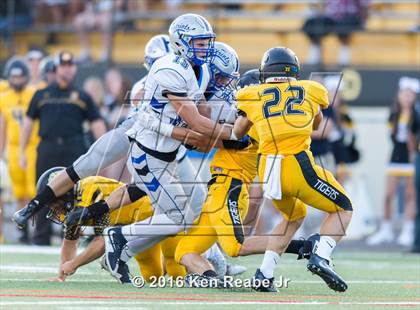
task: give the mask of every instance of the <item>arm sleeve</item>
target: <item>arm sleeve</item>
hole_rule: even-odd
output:
[[[80,234],[80,226],[74,225],[73,226],[69,226],[65,227],[64,232],[64,239],[69,240],[76,240],[79,238]]]
[[[162,95],[166,97],[169,93],[170,94],[181,97],[187,97],[187,91],[186,93],[188,83],[186,79],[181,72],[172,68],[163,68],[156,71],[154,77],[157,83],[162,89]]]
[[[38,119],[40,115],[39,114],[39,102],[42,96],[42,92],[39,90],[35,92],[31,100],[27,111],[26,114],[29,118],[34,119]]]
[[[92,121],[94,121],[101,118],[98,107],[97,106],[94,102],[92,98],[86,93],[84,93],[84,100],[87,106],[86,115],[87,120]]]
[[[95,235],[102,235],[103,231],[106,227],[110,226],[109,212],[102,215],[102,216],[97,219],[94,219],[94,231]]]

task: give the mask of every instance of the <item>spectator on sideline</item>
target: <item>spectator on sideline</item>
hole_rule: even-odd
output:
[[[42,79],[40,71],[40,64],[41,62],[44,57],[44,52],[41,50],[37,48],[30,48],[26,55],[26,59],[29,66],[30,74],[30,85],[34,86],[37,89],[45,87],[45,83]]]
[[[115,1],[115,3],[111,0],[99,0],[97,1],[90,0],[86,1],[84,11],[76,15],[74,21],[74,25],[79,36],[82,49],[81,53],[79,57],[79,61],[84,62],[89,62],[92,60],[91,55],[91,50],[89,41],[88,32],[92,30],[99,30],[102,34],[102,51],[100,57],[100,62],[106,62],[110,61],[111,54],[112,28],[112,15],[113,7],[123,3],[120,1]]]
[[[389,119],[391,127],[391,137],[393,144],[393,148],[387,172],[387,181],[384,208],[384,217],[381,223],[378,231],[367,239],[367,245],[378,245],[384,243],[389,243],[394,241],[394,234],[392,222],[392,205],[401,181],[405,181],[404,217],[401,232],[397,240],[399,245],[408,247],[412,245],[414,236],[415,198],[414,180],[413,177],[414,171],[409,148],[409,123],[412,118],[412,113],[414,105],[416,101],[416,95],[419,91],[419,80],[410,78],[404,77],[399,80],[399,88],[396,101],[394,105]]]
[[[98,138],[106,132],[105,124],[100,116],[98,109],[89,95],[75,87],[73,83],[77,70],[72,54],[68,52],[61,52],[56,57],[56,82],[49,86],[36,92],[32,98],[25,117],[20,142],[20,164],[22,168],[26,166],[25,152],[29,137],[33,130],[34,121],[39,119],[39,135],[41,140],[37,150],[36,175],[38,180],[47,169],[58,166],[69,166],[81,155],[87,151],[88,147],[84,142],[83,123],[88,120],[94,136]],[[45,218],[49,208],[43,208],[37,215],[33,243],[37,245],[51,245],[52,222]]]
[[[104,105],[105,94],[105,90],[104,85],[102,81],[99,77],[95,76],[90,76],[84,81],[83,86],[84,91],[90,95],[95,103],[99,109],[103,118],[105,119],[107,117]]]
[[[41,76],[42,79],[46,84],[47,87],[56,81],[56,66],[52,57],[47,56],[43,58],[40,64],[39,69]]]
[[[308,58],[306,60],[306,64],[319,64],[321,61],[321,51],[320,44],[323,37],[331,33],[336,33],[341,43],[341,48],[338,57],[338,64],[343,65],[349,65],[351,58],[349,45],[351,33],[358,29],[362,29],[367,16],[367,11],[370,0],[325,0],[322,11],[306,20],[302,29],[307,35],[311,41],[311,45]]]
[[[33,4],[31,0],[15,0],[11,1],[3,0],[0,3],[0,30],[1,36],[0,38],[4,41],[5,47],[8,51],[9,55],[13,55],[15,47],[13,43],[12,37],[13,31],[18,29],[20,30],[29,28],[33,22],[33,17],[31,13],[32,8],[32,4]]]

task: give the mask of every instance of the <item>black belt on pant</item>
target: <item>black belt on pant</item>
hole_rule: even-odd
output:
[[[175,150],[171,152],[161,152],[154,150],[150,149],[146,147],[136,140],[130,137],[129,136],[129,141],[131,142],[135,142],[138,147],[147,154],[148,154],[160,160],[167,162],[173,162],[176,158],[178,151],[178,149]]]
[[[48,142],[62,145],[62,144],[80,141],[83,141],[84,137],[83,135],[75,135],[77,136],[59,137],[43,137],[41,138],[41,142]]]

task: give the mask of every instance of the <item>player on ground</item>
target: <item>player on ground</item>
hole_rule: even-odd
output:
[[[0,93],[0,160],[5,154],[6,143],[7,145],[7,154],[9,173],[12,184],[13,193],[17,203],[17,210],[22,209],[32,196],[36,194],[35,186],[36,182],[35,168],[36,156],[36,150],[39,140],[35,130],[29,140],[26,156],[28,160],[26,169],[22,169],[19,165],[19,136],[23,123],[23,117],[31,99],[36,90],[33,86],[28,85],[29,81],[29,71],[28,67],[23,59],[15,58],[7,65],[6,76],[8,80],[8,87],[5,91]],[[28,230],[24,229],[18,241],[24,243],[29,243]]]
[[[259,178],[263,181],[264,195],[273,200],[274,205],[283,213],[285,219],[274,232],[269,241],[261,267],[256,271],[255,278],[274,280],[273,271],[285,249],[306,215],[306,204],[328,213],[320,231],[321,237],[315,238],[316,245],[307,266],[309,270],[323,278],[330,288],[337,291],[345,291],[348,285],[336,274],[331,265],[331,254],[336,244],[343,236],[352,216],[352,205],[343,188],[330,172],[315,164],[309,148],[311,132],[318,127],[322,117],[321,110],[329,106],[327,90],[317,82],[305,80],[297,80],[300,69],[298,60],[294,52],[287,48],[279,47],[268,50],[263,56],[260,69],[261,85],[246,87],[237,94],[239,116],[235,123],[234,132],[236,136],[243,137],[251,127],[256,128],[260,142],[259,151],[261,155],[259,163]],[[262,291],[276,291],[273,285],[269,287],[254,287]]]
[[[128,138],[125,133],[135,122],[133,115],[135,113],[137,104],[142,97],[142,91],[147,75],[133,86],[131,93],[131,102],[134,107],[132,115],[119,126],[103,135],[92,145],[88,151],[74,162],[73,165],[56,175],[49,183],[36,197],[31,200],[25,208],[13,215],[13,219],[19,227],[24,227],[29,218],[37,212],[43,206],[52,202],[70,190],[78,180],[94,175],[98,174],[100,170],[112,164],[127,155],[130,145]],[[162,42],[168,39],[166,35],[157,35],[150,40],[145,49],[145,64],[149,65],[159,57],[162,57],[170,52],[167,48],[169,41]]]
[[[128,204],[120,209],[102,214],[88,222],[84,224],[93,227],[95,236],[83,252],[76,256],[77,244],[81,229],[79,225],[66,225],[64,233],[64,237],[61,250],[61,261],[58,276],[55,280],[62,282],[69,275],[73,274],[79,267],[91,262],[102,255],[105,249],[102,234],[104,228],[110,225],[125,225],[148,218],[153,214],[153,209],[146,194],[133,185],[126,185],[113,179],[97,176],[81,179],[72,189],[49,205],[50,211],[47,216],[51,220],[57,223],[62,224],[67,213],[76,208],[84,208],[102,199],[107,199],[113,191],[118,193],[114,198],[116,204],[127,198]],[[177,242],[176,238],[168,238],[163,242],[154,246],[135,256],[142,275],[148,283],[152,276],[158,277],[163,275],[165,269],[168,275],[174,278],[185,275],[185,268],[174,261],[174,253]],[[45,187],[50,179],[66,168],[56,167],[48,170],[39,179],[36,189],[40,190]],[[130,278],[121,278],[121,283],[131,283]],[[126,197],[121,197],[121,192],[126,192]],[[163,269],[162,256],[164,263]]]

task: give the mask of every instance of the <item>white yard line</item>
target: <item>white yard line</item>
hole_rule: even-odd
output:
[[[355,280],[348,280],[347,283],[352,284],[409,284],[420,285],[420,281],[414,280]],[[14,282],[12,281],[21,282],[45,282],[45,279],[33,278],[4,278],[0,277],[0,281],[7,282]],[[69,278],[67,282],[102,282],[106,283],[108,282],[112,282],[116,283],[116,281],[110,278],[108,279],[75,279]],[[291,284],[295,283],[300,284],[319,284],[324,282],[320,280],[293,280],[293,278],[290,282]],[[91,273],[85,273],[79,273],[80,274],[84,274],[91,275]],[[92,273],[93,274],[97,275],[97,273]]]
[[[58,263],[55,267],[51,266],[45,267],[47,266],[33,266],[11,265],[0,265],[0,271],[4,271],[16,273],[57,273],[58,269]],[[78,271],[79,274],[88,275],[97,275],[100,270],[98,267],[98,272],[88,271]]]
[[[46,246],[35,246],[13,245],[0,245],[0,254],[10,254],[8,253],[15,254],[56,254],[54,255],[60,254],[60,247]]]
[[[404,301],[374,302],[320,302],[301,302],[285,301],[281,300],[277,301],[269,301],[265,302],[257,301],[213,301],[206,299],[205,303],[209,305],[257,305],[261,306],[266,305],[306,305],[310,306],[317,305],[326,305],[330,304],[339,305],[389,305],[393,306],[414,305],[420,305],[420,302]],[[130,305],[157,305],[156,301],[123,301],[125,300],[117,301],[95,301],[85,300],[83,301],[41,301],[37,302],[31,301],[1,301],[0,305],[9,306],[15,306],[19,305],[23,306],[46,305],[79,305],[83,306],[92,305],[115,305],[119,306]],[[159,300],[159,305],[203,305],[203,301],[163,301]]]

